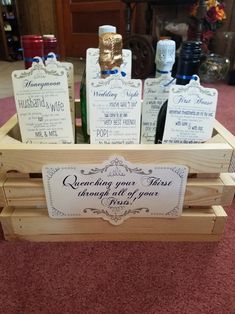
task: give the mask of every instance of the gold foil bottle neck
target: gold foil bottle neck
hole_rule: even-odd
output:
[[[123,61],[122,56],[122,50],[123,46],[122,41],[122,37],[120,34],[112,33],[103,33],[99,38],[99,52],[100,50],[99,58],[99,62],[101,70],[101,77],[104,78],[110,75],[108,74],[102,74],[102,72],[109,71],[120,67]]]

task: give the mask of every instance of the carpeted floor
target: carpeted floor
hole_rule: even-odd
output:
[[[228,209],[229,216],[223,240],[217,244],[195,243],[152,243],[140,242],[132,243],[128,242],[106,243],[14,243],[0,242],[0,305],[1,313],[8,314],[29,313],[58,314],[72,313],[91,314],[187,314],[235,314],[235,213],[233,204],[233,208]]]
[[[10,243],[0,240],[0,313],[7,314],[29,314],[33,313],[52,314],[68,313],[95,314],[197,314],[235,314],[235,202],[231,207],[227,208],[228,218],[222,242],[213,244],[203,243],[155,243],[147,242],[71,243]],[[230,87],[222,84],[217,86],[219,93],[219,102],[217,117],[229,130],[235,134],[235,111],[233,107],[235,95],[235,87]],[[8,104],[5,99],[4,104],[0,101],[0,123],[14,112],[14,106]]]

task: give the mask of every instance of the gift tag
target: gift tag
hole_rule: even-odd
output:
[[[91,144],[138,144],[140,136],[141,101],[141,90],[142,84],[141,80],[128,80],[116,77],[103,79],[93,80],[92,79],[90,89],[90,105],[92,114],[90,118],[91,120]]]
[[[205,88],[200,85],[200,81],[198,76],[194,76],[188,85],[184,86],[178,85],[173,86],[170,88],[167,111],[166,121],[163,138],[163,143],[198,143],[207,141],[212,135],[217,105],[218,93],[216,89],[210,88]]]
[[[74,133],[75,131],[75,112],[74,93],[74,68],[72,63],[68,62],[62,62],[58,61],[55,54],[51,52],[52,53],[49,53],[45,62],[47,68],[50,69],[59,70],[63,69],[66,71],[68,83],[69,98],[70,106],[71,117]]]
[[[163,104],[168,98],[169,93],[169,89],[172,84],[175,84],[175,80],[172,78],[170,73],[167,75],[162,76],[156,79],[152,78],[146,79],[144,83],[144,90],[142,112],[142,116],[141,139],[141,144],[154,144],[158,114],[160,109]]]
[[[87,105],[87,131],[89,135],[90,133],[90,110],[89,98],[88,96],[90,92],[90,84],[91,80],[100,78],[100,74],[99,55],[99,49],[97,48],[89,48],[88,50],[87,48],[86,59],[86,83],[87,97],[86,101]],[[123,54],[123,62],[120,68],[120,72],[122,72],[126,74],[125,78],[130,79],[131,79],[131,75],[132,55],[131,50],[125,49],[122,50]]]
[[[13,71],[12,76],[13,86],[17,112],[23,142],[28,143],[47,143],[51,144],[56,143],[73,143],[74,141],[69,102],[67,74],[64,69],[49,69],[45,67],[42,61],[39,57],[35,57],[39,62],[33,62],[32,67],[26,70]]]

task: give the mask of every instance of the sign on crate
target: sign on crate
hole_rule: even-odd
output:
[[[188,173],[188,168],[180,165],[166,165],[134,164],[127,161],[121,156],[114,156],[101,164],[85,165],[47,165],[43,167],[43,179],[49,216],[53,218],[102,218],[109,221],[112,225],[118,225],[130,217],[158,217],[173,218],[181,216]]]

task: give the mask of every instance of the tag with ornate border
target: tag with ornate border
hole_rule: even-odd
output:
[[[12,78],[16,105],[22,140],[24,143],[47,144],[52,144],[61,143],[65,144],[74,142],[74,138],[70,111],[68,87],[67,76],[65,69],[48,69],[39,57],[35,57],[39,62],[33,62],[32,67],[26,70],[17,70],[12,73]]]
[[[121,156],[114,156],[100,164],[86,165],[48,165],[44,166],[42,172],[49,216],[53,218],[102,218],[109,221],[112,225],[118,225],[130,217],[175,218],[181,216],[188,173],[188,168],[181,165],[168,165],[134,164],[127,161]]]
[[[141,137],[141,144],[154,144],[156,129],[158,114],[160,109],[163,104],[168,98],[169,93],[169,89],[171,85],[175,84],[175,80],[171,77],[171,73],[166,74],[168,75],[163,75],[158,78],[149,78],[145,80],[144,85],[144,90],[142,110],[142,114]]]
[[[51,52],[48,54],[50,57],[51,58],[47,58],[45,62],[47,68],[51,70],[59,70],[63,69],[66,71],[68,84],[69,97],[70,107],[71,117],[74,133],[75,131],[75,112],[74,93],[74,67],[72,63],[70,62],[62,62],[58,61],[55,54]]]
[[[199,77],[195,75],[194,77],[196,80],[192,79],[186,86],[176,85],[172,86],[169,93],[166,121],[162,143],[198,143],[207,141],[212,135],[215,118],[217,104],[218,94],[217,90],[213,88],[206,88],[200,85],[200,81]]]
[[[90,140],[91,144],[139,144],[140,138],[141,105],[141,92],[142,84],[141,80],[129,80],[116,77],[114,78],[110,77],[105,79],[93,80],[91,81],[90,92],[90,106],[92,110],[92,114],[90,118]]]
[[[88,48],[86,52],[86,93],[87,97],[86,101],[87,107],[87,131],[89,135],[90,133],[90,110],[91,112],[89,95],[90,93],[90,88],[91,80],[100,78],[100,71],[101,73],[99,62],[99,49],[97,48]],[[132,63],[132,54],[131,50],[127,49],[123,49],[122,51],[123,55],[123,63],[121,64],[120,71],[124,72],[126,74],[125,78],[127,79],[131,79]]]

